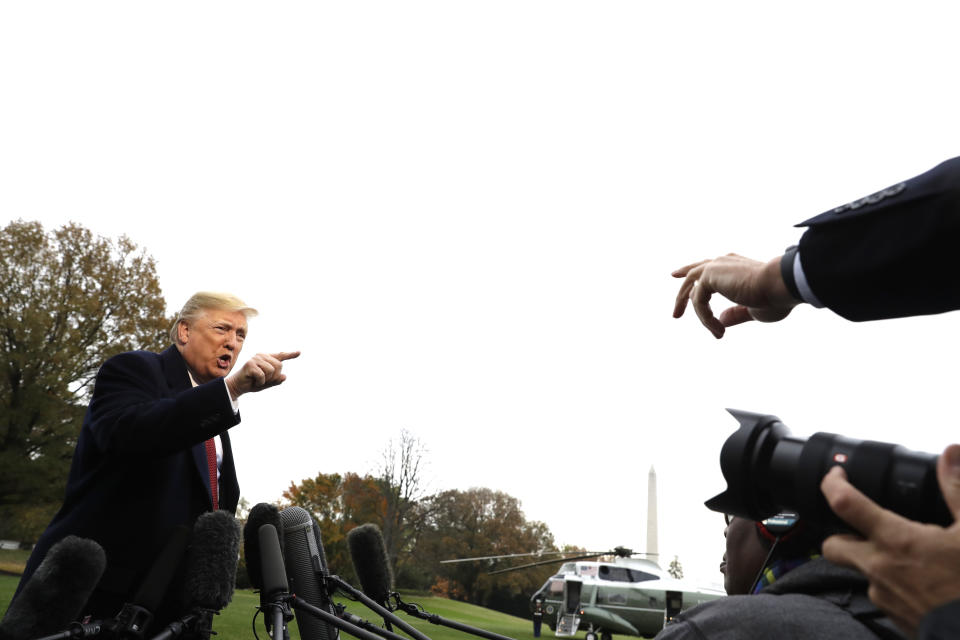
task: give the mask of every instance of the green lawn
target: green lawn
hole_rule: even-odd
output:
[[[22,573],[24,567],[30,555],[30,551],[26,550],[18,550],[0,549],[0,571],[18,573]]]
[[[434,597],[402,596],[405,602],[418,603],[428,612],[459,622],[520,640],[533,640],[532,622],[528,619],[511,616],[473,605]],[[251,625],[260,596],[248,590],[237,590],[231,603],[214,621],[214,628],[220,640],[246,639],[254,640]],[[401,614],[400,616],[433,640],[462,640],[476,637]],[[0,575],[0,615],[5,612],[19,579],[14,576]],[[349,611],[374,622],[374,615],[363,606],[349,601],[338,600],[345,603]],[[262,614],[256,618],[258,638],[266,640]],[[544,624],[544,638],[552,638],[552,634]],[[294,640],[300,640],[295,627],[290,634]],[[343,638],[352,638],[344,633]],[[584,637],[582,632],[577,637]]]
[[[13,576],[2,574],[0,574],[0,614],[5,613],[19,580],[18,576]]]

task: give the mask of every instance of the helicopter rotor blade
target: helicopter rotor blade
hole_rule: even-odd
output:
[[[569,552],[557,551],[545,551],[543,552],[534,552],[511,554],[465,558],[442,560],[439,563],[454,563],[502,559],[506,558],[554,555],[563,554]]]
[[[568,557],[525,564],[488,572],[488,575],[492,575],[510,572],[544,565],[560,563],[561,562],[593,558],[605,555],[611,555],[612,551],[604,551],[602,552],[596,552]]]

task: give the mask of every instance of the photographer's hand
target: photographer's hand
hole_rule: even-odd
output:
[[[822,480],[821,489],[834,512],[865,537],[846,534],[832,536],[823,543],[823,554],[830,561],[860,569],[870,581],[868,593],[870,599],[904,630],[913,636],[922,617],[938,606],[960,598],[960,445],[950,445],[939,458],[937,469],[938,480],[947,506],[954,515],[955,523],[948,528],[911,521],[880,507],[847,482],[844,470],[835,466]]]
[[[674,271],[672,276],[684,279],[676,299],[673,315],[676,319],[682,316],[689,299],[702,324],[717,338],[722,338],[726,327],[753,320],[764,322],[774,322],[785,318],[800,301],[792,297],[780,273],[780,256],[764,264],[732,253],[724,256],[691,264]],[[718,320],[710,306],[710,298],[717,292],[737,304],[721,312]]]

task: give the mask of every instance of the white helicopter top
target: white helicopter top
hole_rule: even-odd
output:
[[[564,576],[577,576],[586,584],[595,584],[628,583],[648,583],[645,587],[660,589],[702,593],[713,596],[726,594],[719,585],[699,585],[692,590],[690,582],[676,579],[663,571],[655,561],[643,558],[618,557],[611,561],[580,560],[562,564],[555,574],[554,579]],[[562,579],[554,588],[562,592]]]

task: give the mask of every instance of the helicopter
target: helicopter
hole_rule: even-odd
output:
[[[655,635],[680,612],[699,604],[727,596],[720,586],[698,585],[672,577],[651,558],[657,556],[657,502],[656,473],[652,465],[648,477],[647,554],[638,554],[622,546],[603,552],[586,552],[572,555],[562,552],[537,552],[448,560],[440,562],[491,561],[506,558],[560,554],[566,556],[558,559],[538,561],[488,572],[492,575],[560,562],[562,566],[530,597],[530,612],[535,613],[538,601],[545,622],[557,637],[570,637],[583,627],[588,640],[612,640],[612,634],[647,637]]]
[[[582,629],[586,630],[585,640],[610,640],[613,634],[646,637],[654,636],[681,611],[727,595],[721,588],[709,586],[695,586],[688,581],[678,580],[663,571],[656,562],[648,558],[635,558],[632,550],[620,546],[610,551],[585,553],[570,557],[531,563],[490,572],[496,574],[559,562],[564,564],[530,597],[530,612],[534,612],[539,598],[544,621],[557,637],[570,637]],[[543,553],[460,559],[454,561],[487,560]],[[602,559],[612,556],[612,561]]]

